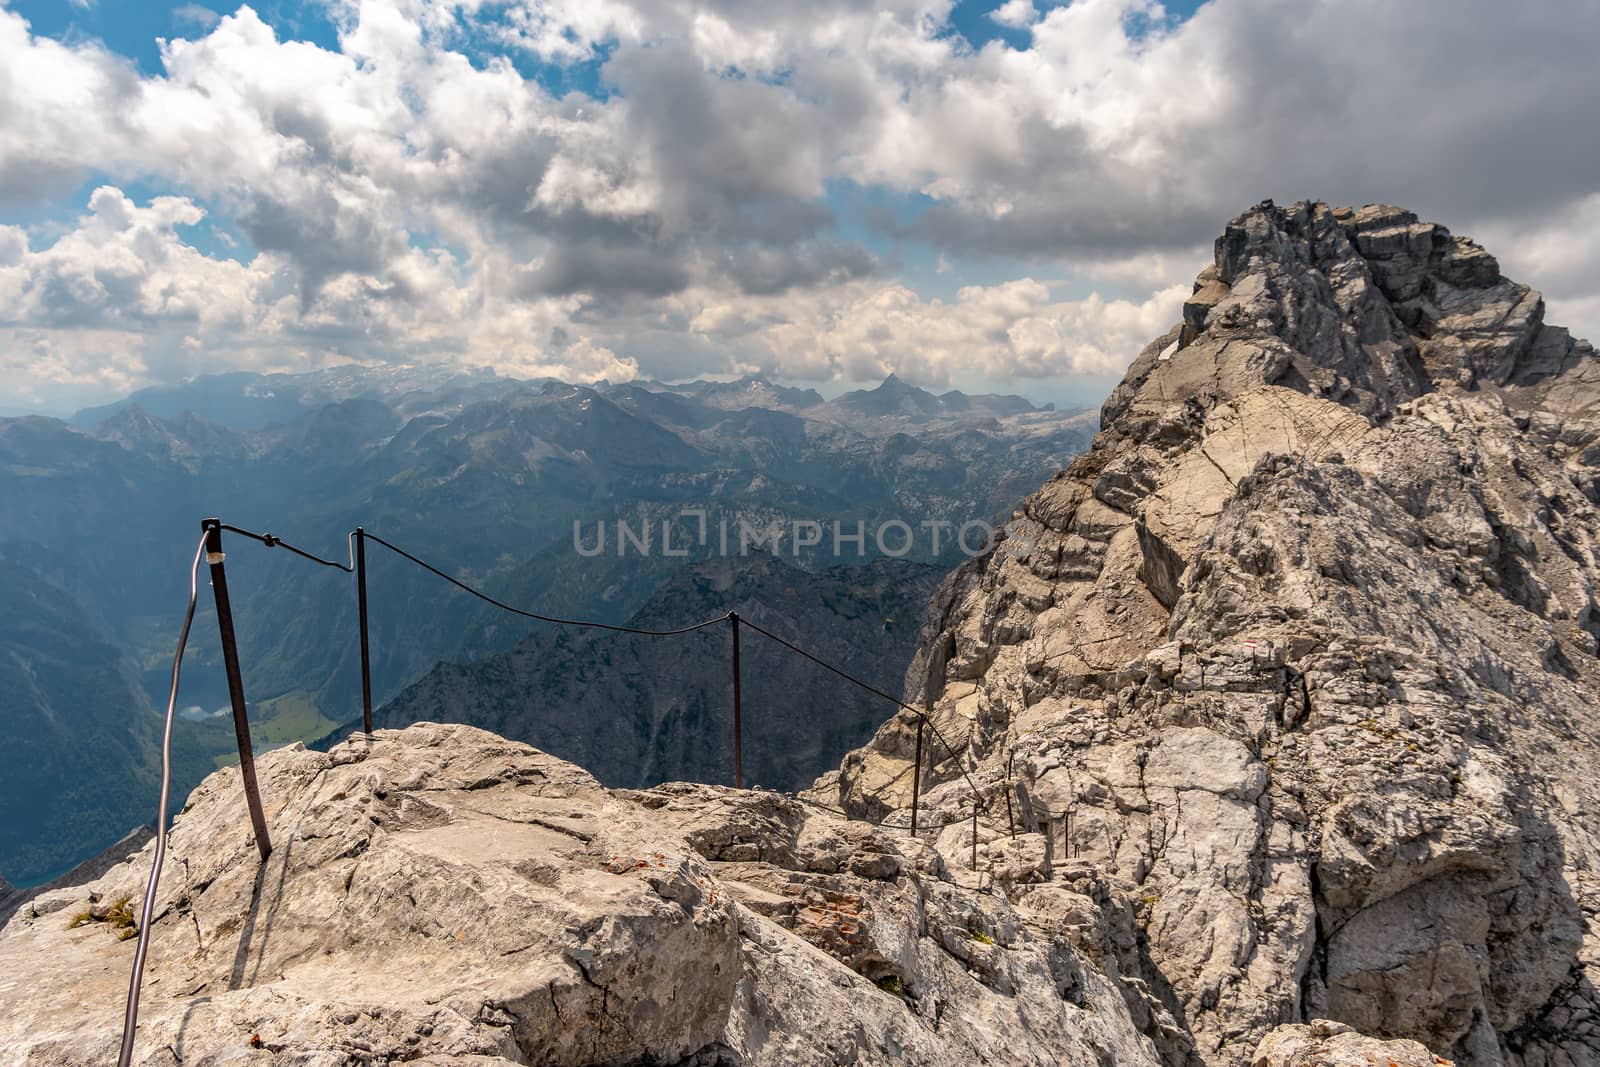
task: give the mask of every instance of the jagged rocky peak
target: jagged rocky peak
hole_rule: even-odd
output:
[[[1142,352],[1105,406],[1096,446],[1022,504],[991,553],[960,568],[937,594],[909,680],[950,749],[926,736],[921,816],[952,863],[970,849],[969,778],[986,794],[992,819],[979,825],[979,864],[1012,850],[1000,797],[1018,786],[1052,820],[1054,852],[1094,869],[1138,917],[1140,958],[1174,1027],[1168,1062],[1249,1063],[1254,1048],[1301,1048],[1310,1037],[1273,1028],[1327,1018],[1375,1039],[1412,1040],[1470,1067],[1600,1063],[1600,454],[1600,364],[1591,345],[1545,323],[1543,302],[1472,242],[1392,207],[1340,208],[1260,204],[1228,225],[1178,324]],[[814,788],[818,797],[899,826],[909,822],[916,724],[903,714]]]
[[[1547,400],[1549,380],[1592,360],[1593,347],[1544,322],[1544,304],[1538,292],[1500,275],[1497,261],[1476,243],[1397,208],[1373,205],[1352,211],[1306,201],[1285,209],[1266,202],[1234,220],[1216,241],[1214,263],[1200,273],[1179,325],[1144,350],[1102,410],[1105,428],[1141,437],[1150,430],[1145,422],[1168,411],[1172,397],[1193,396],[1201,406],[1271,383],[1337,402],[1377,419],[1391,414],[1397,405],[1447,385],[1533,394]],[[1597,381],[1591,365],[1582,379]]]

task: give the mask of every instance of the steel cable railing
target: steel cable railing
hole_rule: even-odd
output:
[[[244,789],[257,845],[263,863],[272,852],[255,776],[253,756],[227,586],[221,537],[224,529],[256,541],[270,548],[281,547],[307,560],[351,574],[354,569],[317,556],[269,533],[260,534],[210,518],[202,520],[202,533],[191,567],[190,593],[173,663],[163,732],[161,784],[152,867],[141,908],[134,961],[126,1003],[118,1067],[129,1067],[134,1049],[143,974],[147,957],[154,906],[165,857],[171,774],[171,737],[182,662],[197,605],[198,591],[198,569],[203,555],[209,566],[230,693]]]
[[[696,631],[728,620],[729,615],[725,614],[686,626],[664,630],[650,630],[589,620],[577,620],[551,616],[515,607],[488,595],[472,587],[405,550],[376,535],[362,530],[357,534],[375,542],[457,587],[503,611],[523,617],[554,624],[655,637],[673,636]]]
[[[987,812],[988,804],[964,767],[960,766],[958,754],[940,732],[926,712],[907,703],[835,666],[753,622],[743,618],[744,624],[762,635],[843,679],[910,712],[917,717],[919,722],[929,729],[954,761],[971,790],[976,807]]]
[[[166,832],[171,776],[171,738],[182,660],[195,613],[198,587],[198,569],[208,536],[203,534],[197,546],[192,564],[189,598],[172,665],[169,693],[165,716],[162,747],[162,770],[153,862],[141,908],[135,955],[125,1008],[124,1026],[117,1067],[129,1067],[132,1058],[143,972],[147,956],[155,898],[166,850]]]
[[[257,541],[270,548],[281,547],[292,553],[312,562],[348,573],[354,573],[354,559],[348,565],[325,559],[300,548],[270,533],[257,533],[231,524],[218,522],[218,529],[233,532]],[[354,537],[353,531],[350,537]]]
[[[468,593],[500,609],[519,616],[555,624],[655,637],[675,636],[697,631],[726,621],[732,623],[734,635],[734,657],[738,657],[738,632],[741,625],[749,628],[850,683],[911,713],[928,728],[957,764],[973,795],[976,809],[988,813],[989,804],[964,767],[960,767],[957,753],[925,712],[802,648],[734,611],[685,626],[662,630],[652,630],[593,621],[561,618],[514,607],[478,590],[375,534],[358,529],[357,542],[364,536]],[[739,678],[736,662],[734,676],[736,710],[734,724],[736,734],[740,726],[737,709]],[[736,786],[740,776],[736,765]],[[736,740],[736,761],[739,746]]]
[[[595,621],[559,617],[512,606],[475,588],[387,540],[358,527],[348,535],[349,565],[315,555],[270,533],[259,533],[211,518],[202,521],[203,533],[192,565],[190,596],[173,664],[163,741],[163,771],[154,860],[142,907],[137,946],[126,1007],[119,1067],[126,1067],[131,1061],[153,909],[166,849],[166,817],[170,785],[170,741],[181,663],[196,608],[199,563],[203,555],[209,564],[238,746],[243,786],[261,860],[265,862],[272,848],[255,774],[251,740],[220,536],[227,530],[271,548],[281,548],[308,561],[357,577],[364,731],[372,733],[371,680],[364,543],[369,539],[435,576],[502,611],[545,623],[657,638],[687,634],[728,622],[732,633],[734,761],[735,787],[742,788],[739,632],[742,625],[859,688],[914,714],[918,723],[911,815],[911,833],[916,834],[922,758],[922,730],[929,729],[948,754],[972,793],[973,868],[976,864],[979,812],[989,812],[989,803],[962,763],[960,756],[925,712],[733,611],[681,627],[656,630]],[[1008,830],[1015,835],[1014,823],[1008,817]],[[837,810],[808,800],[823,810]]]

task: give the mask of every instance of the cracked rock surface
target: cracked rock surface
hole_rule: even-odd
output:
[[[257,770],[275,851],[260,865],[235,769],[209,776],[177,819],[153,920],[136,1064],[676,1064],[687,1065],[877,1063],[1158,1064],[1152,1013],[1117,968],[1133,957],[1131,914],[1095,903],[1108,892],[1089,871],[1025,910],[957,883],[933,848],[775,793],[684,785],[610,793],[578,767],[472,727],[426,724],[354,738],[324,754],[295,747],[263,754]],[[114,1064],[133,946],[109,921],[72,925],[77,915],[141,896],[152,853],[149,847],[94,882],[45,892],[23,906],[0,933],[0,1045],[7,1065]]]
[[[1330,1019],[1375,1039],[1409,1040],[1462,1064],[1568,1067],[1600,1063],[1600,561],[1600,363],[1592,346],[1545,322],[1540,295],[1504,277],[1483,248],[1398,208],[1261,204],[1228,225],[1177,326],[1143,350],[1105,405],[1095,447],[1022,504],[991,553],[957,570],[937,595],[908,683],[950,748],[928,741],[921,816],[953,866],[971,862],[970,775],[989,808],[977,829],[979,864],[1000,882],[1015,850],[1000,797],[1020,784],[1056,855],[1094,870],[1135,909],[1137,972],[1183,1038],[1162,1045],[1168,1063],[1369,1063],[1335,1054],[1293,1052],[1280,1027]],[[916,724],[903,714],[813,788],[819,799],[904,826],[908,821]],[[1051,879],[1008,889],[1022,909]]]

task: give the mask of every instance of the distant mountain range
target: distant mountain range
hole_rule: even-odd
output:
[[[155,709],[162,705],[199,519],[212,514],[343,560],[348,532],[359,523],[499,596],[561,614],[620,622],[643,610],[662,583],[720,548],[693,536],[701,527],[791,528],[796,521],[911,525],[1006,518],[1016,499],[1087,447],[1095,415],[1035,408],[1015,398],[938,396],[898,381],[833,399],[765,381],[575,385],[549,380],[522,382],[481,374],[346,367],[304,375],[228,374],[146,391],[64,421],[36,416],[0,420],[0,550],[18,606],[24,589],[49,589],[80,647],[96,647],[105,670],[74,695],[18,684],[0,689],[0,713],[10,721],[61,721],[56,757],[29,756],[56,776],[18,776],[15,749],[0,751],[0,781],[44,783],[126,768],[87,837],[74,838],[49,811],[27,808],[31,821],[0,841],[0,871],[19,884],[47,877],[150,816]],[[349,719],[358,706],[355,603],[350,578],[232,536],[225,541],[251,718],[261,745],[314,739]],[[468,663],[510,649],[532,631],[376,547],[370,560],[375,696],[388,700],[442,661]],[[176,796],[198,780],[194,769],[230,760],[233,746],[211,602],[204,587],[182,691],[184,763]],[[655,551],[581,556],[573,538],[619,521],[655,533]],[[66,670],[45,638],[8,630],[0,650],[21,674]],[[779,549],[788,565],[810,573],[881,556],[870,536],[859,558],[850,547],[836,560],[831,543]],[[938,552],[918,542],[903,562],[947,569],[960,556],[948,537]],[[672,525],[687,557],[660,552],[661,523]],[[6,813],[23,803],[0,794]]]
[[[874,389],[850,391],[828,402],[816,390],[782,387],[754,375],[731,382],[696,381],[677,385],[643,382],[634,387],[657,393],[670,393],[694,399],[707,406],[727,410],[759,408],[809,414],[814,417],[865,418],[905,417],[915,419],[980,416],[1002,417],[1035,412],[1054,412],[1053,403],[1038,407],[1019,395],[970,395],[954,390],[939,395],[907,383],[892,373]]]
[[[970,396],[959,391],[951,391],[938,396],[906,382],[891,374],[877,388],[846,393],[832,402],[831,406],[834,410],[864,417],[890,417],[925,418],[981,416],[1002,417],[1054,410],[1054,405],[1037,408],[1022,397],[1013,395],[986,395]]]
[[[511,382],[488,371],[464,371],[454,368],[420,366],[373,367],[347,366],[300,374],[236,372],[201,376],[181,384],[143,388],[114,403],[82,409],[66,421],[88,429],[127,409],[137,407],[164,419],[191,414],[245,432],[294,422],[306,414],[340,401],[362,398],[375,400],[405,415],[452,408],[493,397],[511,384],[537,384]]]
[[[295,422],[309,412],[342,401],[368,398],[406,417],[448,411],[502,395],[507,388],[532,388],[565,384],[556,379],[512,380],[485,370],[467,372],[445,367],[347,367],[300,374],[264,374],[241,372],[202,376],[178,385],[147,387],[113,403],[81,409],[66,422],[88,430],[133,407],[162,419],[196,416],[244,432]],[[906,417],[920,419],[982,415],[997,417],[1055,410],[1053,403],[1038,407],[1017,395],[970,395],[954,390],[937,395],[890,374],[878,387],[847,392],[829,402],[816,390],[784,386],[757,375],[729,381],[697,380],[675,384],[644,380],[619,384],[599,383],[593,388],[608,395],[645,393],[681,397],[713,411],[760,409],[807,414],[813,417]]]

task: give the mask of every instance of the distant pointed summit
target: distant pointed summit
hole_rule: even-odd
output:
[[[242,437],[227,428],[186,411],[166,419],[151,413],[140,402],[134,401],[114,412],[96,424],[90,432],[97,439],[114,443],[133,453],[156,459],[174,462],[192,471],[198,470],[206,457],[238,457],[244,453],[245,445]]]
[[[934,394],[905,382],[892,372],[874,389],[848,392],[832,402],[837,409],[857,415],[872,417],[895,416],[926,417],[944,414],[944,407]]]
[[[940,396],[906,381],[892,372],[874,389],[848,392],[831,402],[830,407],[842,414],[855,417],[904,417],[918,419],[971,416],[984,417],[1001,417],[1038,410],[1033,404],[1019,396],[983,395],[971,396],[955,389]]]

